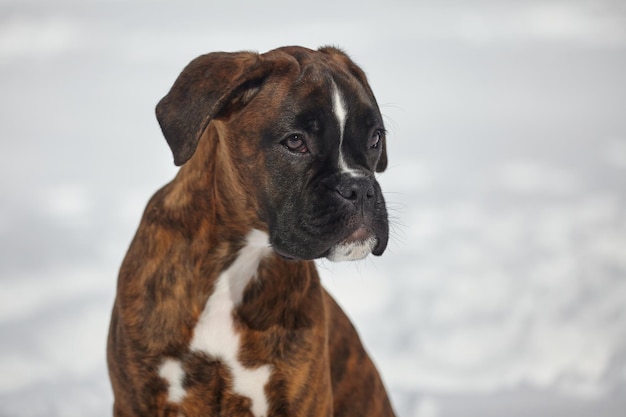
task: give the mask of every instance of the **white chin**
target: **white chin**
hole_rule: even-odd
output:
[[[333,247],[331,249],[327,257],[329,260],[334,262],[359,260],[364,258],[371,253],[376,244],[376,238],[370,237],[363,241],[355,241],[347,243],[340,243]]]

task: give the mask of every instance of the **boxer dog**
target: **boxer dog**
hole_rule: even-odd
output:
[[[157,118],[179,169],[175,179],[152,196],[120,270],[108,341],[108,364],[115,400],[115,417],[203,417],[394,416],[393,411],[378,373],[346,315],[322,287],[313,260],[324,257],[334,261],[361,259],[371,253],[381,256],[388,242],[388,222],[384,200],[373,173],[383,171],[387,165],[385,131],[380,111],[363,71],[340,50],[328,46],[315,51],[299,47],[284,47],[261,55],[249,52],[206,54],[194,60],[185,68],[156,109]]]

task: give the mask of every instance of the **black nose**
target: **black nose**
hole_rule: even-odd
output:
[[[366,177],[351,177],[349,178],[344,178],[336,188],[336,190],[340,196],[347,200],[352,202],[358,206],[365,205],[372,200],[375,194],[373,180]]]

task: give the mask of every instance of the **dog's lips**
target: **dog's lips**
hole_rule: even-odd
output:
[[[290,261],[297,260],[298,258],[286,252],[275,246],[272,246],[273,251],[278,255],[284,259]]]
[[[273,251],[282,258],[289,261],[294,261],[306,259],[313,259],[336,256],[338,249],[343,250],[349,249],[350,253],[354,252],[354,248],[359,248],[358,251],[362,254],[357,257],[359,259],[365,256],[365,252],[370,253],[378,245],[379,240],[371,230],[364,223],[355,230],[351,232],[345,237],[338,240],[333,244],[321,253],[314,253],[303,257],[290,252],[291,251],[278,245],[272,245]],[[344,254],[340,256],[342,259],[351,257]]]
[[[366,226],[362,225],[353,232],[348,235],[348,236],[331,247],[326,256],[330,261],[350,261],[362,259],[371,253],[378,246],[379,240]]]
[[[346,244],[358,242],[363,242],[367,240],[372,238],[373,233],[363,225],[356,229],[358,230],[353,232],[340,242]]]

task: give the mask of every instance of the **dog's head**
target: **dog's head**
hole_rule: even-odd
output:
[[[327,257],[332,260],[360,259],[371,253],[379,256],[385,250],[388,239],[388,224],[385,203],[374,173],[383,171],[387,164],[385,131],[381,114],[363,71],[340,50],[329,47],[315,51],[299,47],[285,47],[260,55],[248,52],[234,53],[213,53],[199,57],[185,68],[170,91],[157,106],[157,117],[178,166],[193,158],[217,157],[195,153],[200,139],[211,122],[219,126],[220,136],[237,171],[236,177],[254,197],[256,214],[267,228],[272,248],[284,257],[299,259]]]

